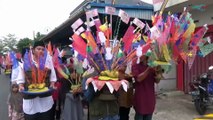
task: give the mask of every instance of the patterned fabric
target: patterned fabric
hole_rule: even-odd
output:
[[[11,105],[8,105],[8,110],[9,110],[8,114],[9,112],[9,117],[10,119],[8,120],[25,120],[24,117],[24,113],[22,112],[20,113],[16,112],[14,109],[13,110]]]

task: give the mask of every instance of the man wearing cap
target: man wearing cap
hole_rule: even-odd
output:
[[[15,70],[19,71],[17,75],[12,80],[12,81],[16,81],[19,85],[19,90],[21,91],[29,89],[29,86],[32,85],[33,81],[38,81],[38,74],[43,75],[43,83],[45,87],[54,87],[54,84],[57,80],[55,71],[54,69],[52,60],[51,56],[47,54],[44,66],[44,69],[40,69],[39,64],[40,66],[40,61],[39,61],[41,56],[44,56],[45,46],[43,42],[44,41],[36,41],[33,46],[32,51],[32,57],[30,57],[31,64],[31,68],[27,70],[25,68],[25,60],[22,65]],[[50,92],[45,94],[39,95],[40,94],[34,95],[24,94],[23,105],[23,110],[25,114],[25,120],[51,120],[51,109],[53,105],[53,99]],[[34,70],[35,74],[32,74]],[[42,74],[45,73],[45,75]]]

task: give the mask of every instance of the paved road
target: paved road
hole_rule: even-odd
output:
[[[5,76],[4,74],[0,74],[0,120],[8,120],[8,114],[7,103],[7,99],[9,92],[9,76]]]

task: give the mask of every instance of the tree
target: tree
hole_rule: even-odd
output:
[[[22,52],[23,48],[26,48],[30,46],[31,44],[32,46],[32,40],[28,38],[22,38],[24,39],[20,39],[16,46],[17,46],[18,51],[21,52]]]
[[[35,41],[37,41],[44,37],[46,35],[39,33],[41,32],[37,32],[36,36],[34,38]]]
[[[17,50],[16,46],[17,42],[18,42],[16,37],[14,37],[16,36],[12,34],[8,34],[5,38],[4,36],[2,40],[1,47],[3,45],[2,51],[3,53],[13,50],[11,51],[16,51]]]
[[[0,42],[0,54],[4,54],[3,53],[4,46],[2,42]],[[0,41],[4,41],[2,40],[0,39]]]

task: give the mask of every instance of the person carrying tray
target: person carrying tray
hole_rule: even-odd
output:
[[[14,69],[13,70],[12,81],[15,81],[18,85],[19,83],[19,91],[20,91],[24,94],[23,99],[23,108],[25,119],[26,120],[51,120],[51,109],[53,105],[53,101],[52,94],[49,88],[53,88],[56,81],[57,80],[55,71],[53,65],[52,58],[47,52],[45,49],[45,45],[44,45],[43,41],[36,41],[33,46],[32,51],[27,51],[24,56],[23,60],[23,64],[19,62],[19,66]]]

